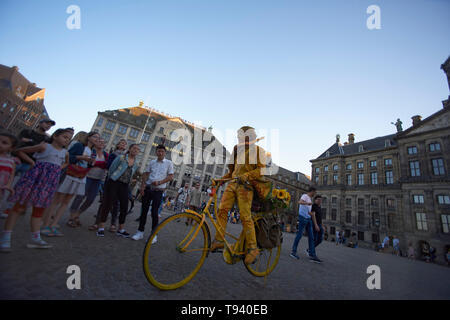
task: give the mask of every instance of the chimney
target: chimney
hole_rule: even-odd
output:
[[[422,118],[420,115],[416,115],[412,117],[412,123],[413,121],[412,125],[414,126],[420,123],[421,122],[421,118]]]
[[[355,140],[355,139],[354,135],[355,136],[353,133],[349,133],[351,134],[348,134],[348,144],[353,144]]]

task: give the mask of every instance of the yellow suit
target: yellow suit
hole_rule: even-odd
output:
[[[248,249],[256,249],[257,247],[254,224],[251,215],[251,207],[255,188],[260,195],[262,189],[266,190],[265,194],[269,193],[268,181],[263,178],[262,173],[262,169],[266,167],[266,155],[265,150],[251,143],[243,148],[243,144],[235,146],[232,155],[233,163],[228,164],[229,171],[222,179],[236,178],[240,178],[241,181],[234,180],[228,184],[225,190],[220,203],[217,220],[220,227],[224,235],[226,230],[228,213],[236,202],[239,205],[240,215]],[[215,238],[218,241],[224,241],[223,236],[217,231]],[[241,183],[247,181],[251,185]]]

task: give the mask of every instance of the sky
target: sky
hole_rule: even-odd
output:
[[[231,148],[234,142],[226,138],[226,132],[248,124],[267,138],[259,143],[272,153],[277,164],[290,170],[311,174],[311,160],[316,158],[335,142],[337,133],[345,143],[349,133],[354,133],[356,142],[395,133],[397,129],[391,123],[400,117],[404,129],[410,127],[412,115],[429,116],[442,108],[442,101],[450,95],[447,80],[440,66],[450,54],[450,0],[407,1],[355,0],[280,1],[254,0],[161,0],[157,1],[69,0],[0,0],[0,64],[17,67],[24,76],[46,90],[45,104],[49,114],[57,123],[56,127],[71,127],[89,132],[99,111],[137,106],[141,99],[147,105],[206,127],[212,126],[227,148]],[[65,23],[72,14],[65,12],[71,4],[80,7],[80,29],[69,29]],[[372,4],[380,8],[380,29],[369,29],[366,24],[374,12],[366,10]]]

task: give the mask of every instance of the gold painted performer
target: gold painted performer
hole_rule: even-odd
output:
[[[227,227],[228,213],[236,202],[239,207],[241,219],[248,251],[245,257],[245,264],[252,264],[259,255],[255,233],[255,229],[251,214],[251,208],[253,197],[258,195],[262,198],[266,198],[271,190],[271,183],[263,177],[267,156],[265,150],[255,144],[257,142],[255,129],[249,126],[245,126],[238,130],[238,144],[234,147],[231,161],[228,165],[228,173],[222,179],[238,178],[229,183],[224,192],[220,203],[217,220],[223,234],[216,232],[215,238],[210,249],[213,251],[224,248],[224,240],[223,236]]]

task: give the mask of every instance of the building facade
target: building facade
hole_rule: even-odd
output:
[[[316,159],[312,160],[312,179],[323,198],[324,224],[333,239],[335,231],[345,231],[346,238],[355,233],[360,246],[373,247],[386,236],[399,238],[402,251],[406,252],[409,243],[413,244],[419,257],[424,242],[436,249],[438,261],[443,262],[450,245],[450,112],[449,98],[443,102],[442,109],[423,120],[417,115],[412,117],[412,126],[403,132],[401,122],[397,122],[397,133],[360,142],[355,142],[355,134],[350,134],[347,142],[341,145],[339,135],[335,143]],[[442,66],[448,77],[449,71],[449,58]]]
[[[0,127],[8,130],[17,136],[23,129],[34,129],[42,118],[48,118],[48,114],[45,108],[44,102],[45,98],[45,89],[37,87],[35,83],[32,83],[21,74],[17,66],[9,67],[0,64]]]

